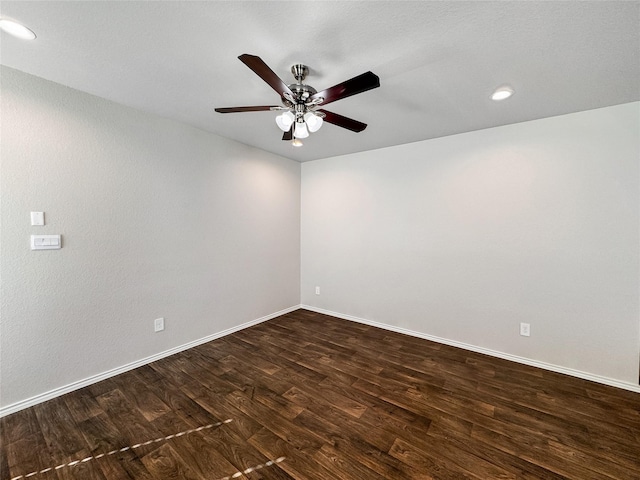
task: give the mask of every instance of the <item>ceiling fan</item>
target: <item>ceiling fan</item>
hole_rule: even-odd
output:
[[[288,85],[275,74],[259,56],[244,54],[237,57],[259,76],[280,95],[282,105],[215,108],[215,112],[222,113],[249,112],[258,111],[283,111],[276,118],[276,122],[279,128],[284,131],[282,139],[286,141],[292,141],[293,146],[302,146],[300,139],[308,137],[310,132],[316,132],[322,125],[324,121],[355,132],[361,132],[367,127],[365,123],[319,108],[327,104],[380,86],[379,77],[369,71],[320,92],[308,85],[302,83],[308,74],[309,68],[302,64],[296,64],[291,67],[291,71],[297,82]]]

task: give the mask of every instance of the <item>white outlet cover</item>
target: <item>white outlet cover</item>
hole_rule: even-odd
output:
[[[31,225],[34,226],[43,226],[44,224],[44,212],[31,212]]]
[[[154,320],[154,331],[157,332],[164,330],[164,318],[159,318]]]

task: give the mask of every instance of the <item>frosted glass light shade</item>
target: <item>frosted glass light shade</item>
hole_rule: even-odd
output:
[[[289,111],[287,111],[276,117],[276,122],[279,128],[285,132],[289,131],[295,119],[295,115]]]
[[[297,138],[307,138],[309,135],[309,131],[308,133],[307,127],[304,122],[296,122],[295,125],[294,136]]]
[[[307,112],[304,116],[304,119],[307,125],[309,131],[313,133],[317,131],[322,127],[323,121],[322,117],[318,116],[311,112]]]

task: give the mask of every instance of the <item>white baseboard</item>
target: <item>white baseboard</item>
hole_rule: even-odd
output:
[[[640,393],[640,385],[630,383],[594,374],[535,360],[468,344],[423,333],[357,317],[327,310],[307,305],[300,305],[300,308],[327,315],[368,325],[403,334],[428,340],[503,359],[575,377],[611,386],[635,392]]]
[[[0,408],[0,418],[76,390],[172,355],[258,324],[301,308],[311,311],[384,329],[390,331],[424,339],[507,360],[587,380],[635,392],[640,393],[640,386],[630,383],[560,366],[505,353],[431,335],[411,330],[307,305],[296,305],[285,309],[170,349],[159,353],[75,382]]]
[[[299,309],[301,305],[296,305],[268,315],[187,343],[153,355],[107,371],[72,383],[0,408],[0,418],[65,394],[101,381],[139,367],[183,351],[236,332]]]

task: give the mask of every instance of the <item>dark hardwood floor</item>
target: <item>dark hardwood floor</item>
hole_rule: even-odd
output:
[[[300,310],[167,358],[1,419],[0,479],[67,480],[158,479],[228,480],[232,478],[287,480],[382,479],[640,479],[640,394],[618,389],[306,311]]]

